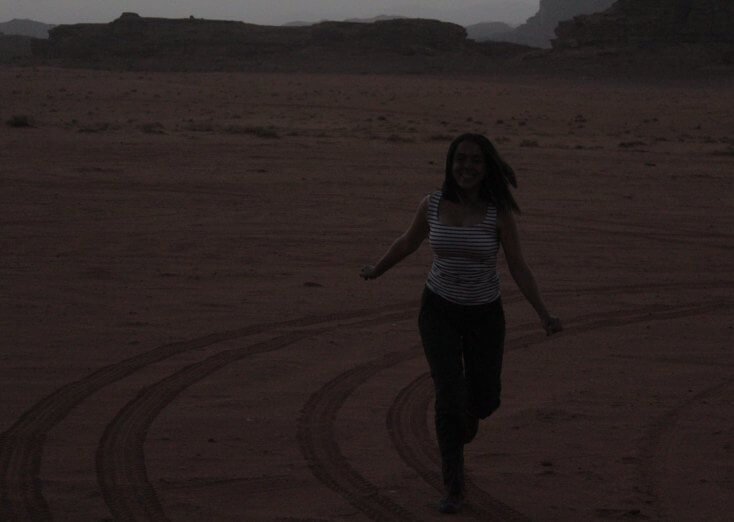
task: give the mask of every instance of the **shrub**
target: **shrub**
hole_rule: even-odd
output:
[[[165,134],[165,127],[159,122],[152,122],[150,123],[145,123],[140,125],[139,128],[142,132],[149,134]]]
[[[446,141],[450,142],[453,141],[454,137],[453,135],[439,134],[433,134],[435,135],[431,135],[428,139],[430,141]]]
[[[236,125],[230,125],[225,128],[225,132],[231,134],[246,134],[253,135],[260,138],[273,139],[277,139],[281,137],[276,130],[272,128],[258,126],[252,127]]]
[[[14,115],[6,121],[6,124],[11,127],[17,128],[28,127],[32,127],[32,120],[28,116],[24,115]]]
[[[731,146],[726,149],[721,149],[713,151],[709,154],[719,156],[734,156],[734,147]]]
[[[643,146],[647,145],[645,144],[647,143],[640,141],[630,141],[628,142],[622,142],[618,144],[619,149],[620,148],[633,148]]]
[[[392,134],[385,138],[386,141],[392,143],[413,143],[416,141],[415,140],[411,138],[407,138],[400,136],[396,134]]]
[[[83,126],[78,129],[78,132],[83,133],[91,133],[102,132],[110,129],[110,124],[106,122],[98,122],[96,123],[88,124]]]
[[[214,125],[208,122],[191,122],[183,126],[185,130],[196,132],[214,132]]]

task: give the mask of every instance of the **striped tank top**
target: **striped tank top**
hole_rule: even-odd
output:
[[[451,302],[462,305],[478,305],[493,302],[500,296],[500,283],[496,268],[499,240],[496,227],[497,211],[496,207],[490,203],[484,219],[481,223],[469,226],[458,226],[441,224],[439,220],[439,205],[443,192],[435,192],[430,195],[427,210],[427,219],[429,226],[429,240],[433,255],[433,262],[426,284],[430,290]]]

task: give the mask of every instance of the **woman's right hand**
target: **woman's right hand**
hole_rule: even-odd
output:
[[[559,318],[549,314],[548,316],[542,319],[542,324],[548,336],[563,331],[563,327],[561,322]]]
[[[367,264],[369,265],[364,265],[360,271],[360,277],[366,280],[373,279],[377,278],[379,275],[376,270],[374,266]]]

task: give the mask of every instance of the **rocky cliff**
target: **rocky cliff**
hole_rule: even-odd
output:
[[[307,26],[262,26],[240,22],[185,19],[142,18],[133,13],[127,13],[109,24],[82,24],[59,26],[51,30],[48,41],[34,41],[34,53],[39,57],[65,65],[117,68],[138,68],[180,70],[231,70],[238,69],[281,70],[297,68],[309,70],[324,68],[358,69],[370,70],[384,66],[388,69],[395,58],[404,58],[418,64],[423,58],[450,63],[451,57],[482,56],[518,53],[528,50],[517,46],[485,46],[467,39],[466,29],[458,25],[431,20],[401,19],[378,21],[373,23],[325,22]]]
[[[618,0],[608,11],[590,16],[581,16],[560,24],[556,30],[557,37],[553,42],[553,48],[560,49],[594,47],[603,48],[671,46],[677,44],[710,44],[717,45],[734,43],[734,0]]]
[[[559,22],[571,19],[575,16],[599,12],[609,8],[615,0],[540,0],[539,9],[537,13],[511,32],[501,35],[497,39],[536,47],[551,48],[551,41],[555,36],[555,29]]]

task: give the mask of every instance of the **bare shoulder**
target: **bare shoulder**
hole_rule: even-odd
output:
[[[409,228],[404,235],[412,246],[410,251],[414,251],[418,247],[428,234],[429,226],[427,214],[428,204],[428,197],[426,197],[421,200],[412,222]]]
[[[430,202],[431,194],[427,194],[426,196],[422,198],[417,209],[417,213],[427,219],[429,206]]]
[[[426,211],[428,208],[431,196],[431,194],[427,194],[426,196],[421,199],[419,206],[419,210]]]

